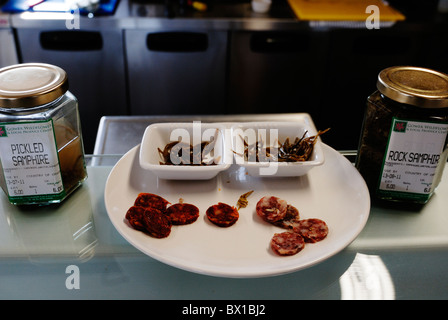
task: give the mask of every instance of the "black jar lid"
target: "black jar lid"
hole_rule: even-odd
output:
[[[0,69],[0,108],[13,110],[28,109],[47,104],[55,100],[65,94],[68,89],[68,78],[66,72],[59,67],[53,65],[40,63],[25,63],[8,66]]]
[[[448,75],[440,72],[425,68],[406,66],[397,66],[385,69],[380,72],[378,76],[377,87],[379,91],[387,97],[398,102],[407,104],[422,108],[448,108]]]

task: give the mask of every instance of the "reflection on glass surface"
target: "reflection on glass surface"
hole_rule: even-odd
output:
[[[77,261],[86,261],[93,257],[95,252],[95,248],[98,242],[93,221],[93,208],[90,194],[87,186],[84,186],[75,192],[62,204],[38,207],[34,206],[13,206],[5,201],[0,201],[0,208],[2,208],[7,222],[10,235],[3,240],[8,244],[12,244],[19,247],[14,250],[16,255],[28,256],[29,259],[36,262],[44,259],[48,257],[59,256],[63,256],[74,259]]]
[[[380,257],[376,255],[369,255],[357,253],[353,262],[346,272],[341,276],[339,281],[341,289],[341,300],[391,300],[395,299],[395,289],[390,275],[387,268]]]
[[[86,161],[86,165],[91,167],[100,166],[113,166],[120,160],[123,155],[124,154],[110,154],[104,155],[90,154],[85,156]]]
[[[89,221],[83,226],[79,229],[73,234],[73,241],[77,244],[78,252],[78,259],[81,261],[86,261],[93,257],[95,252],[94,248],[96,247],[98,241],[96,240],[94,225],[92,221]]]

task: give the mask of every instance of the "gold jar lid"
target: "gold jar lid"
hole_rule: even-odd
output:
[[[9,109],[26,109],[44,105],[64,95],[68,88],[68,78],[66,72],[59,67],[53,65],[40,63],[25,63],[13,65],[0,69],[0,108]]]
[[[440,72],[425,68],[406,66],[389,67],[381,71],[378,76],[377,87],[379,91],[387,97],[398,102],[408,104],[422,108],[444,108],[448,107],[448,75]]]

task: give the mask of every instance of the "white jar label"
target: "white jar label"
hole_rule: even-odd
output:
[[[0,124],[0,158],[6,185],[10,200],[15,203],[30,203],[49,202],[60,199],[65,195],[59,162],[52,119],[47,121],[7,123]]]
[[[447,141],[448,124],[417,121],[412,121],[403,119],[393,118],[389,139],[384,158],[378,189],[390,193],[399,193],[414,194],[415,198],[427,197],[432,193],[438,167],[446,160],[442,155],[446,147]]]

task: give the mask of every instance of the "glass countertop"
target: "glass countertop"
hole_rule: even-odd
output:
[[[140,252],[127,242],[115,229],[108,217],[104,202],[104,187],[112,166],[88,166],[89,176],[85,184],[61,205],[36,209],[21,209],[9,204],[5,195],[1,193],[0,236],[0,299],[7,299],[226,299],[277,299],[281,300],[302,299],[448,299],[448,218],[446,210],[448,201],[443,195],[448,194],[448,171],[444,176],[444,180],[431,200],[422,210],[416,211],[372,206],[368,222],[358,238],[344,250],[327,260],[307,269],[279,276],[245,279],[233,279],[202,275],[181,270],[164,264]],[[75,274],[79,275],[78,282],[71,280]],[[113,156],[104,156],[110,160]]]
[[[229,278],[204,275],[182,270],[162,263],[142,253],[126,241],[117,231],[109,219],[104,202],[104,190],[108,176],[121,154],[87,155],[89,177],[81,187],[60,205],[38,208],[22,208],[10,205],[4,193],[0,194],[0,299],[127,299],[182,300],[179,308],[171,310],[175,314],[181,315],[183,305],[188,306],[190,300],[279,300],[286,304],[285,300],[321,299],[448,299],[448,203],[448,170],[444,174],[443,179],[434,196],[425,206],[418,208],[372,205],[368,221],[361,233],[348,247],[325,261],[308,268],[283,275],[258,278]]]

